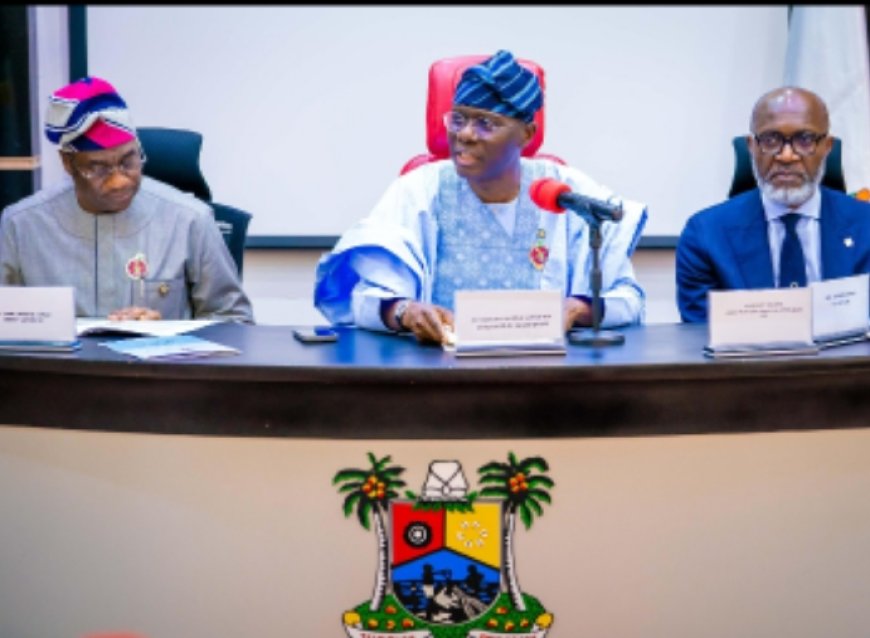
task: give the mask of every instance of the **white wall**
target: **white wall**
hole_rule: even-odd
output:
[[[43,186],[52,184],[59,180],[64,174],[57,152],[57,148],[48,142],[44,134],[47,97],[54,91],[69,81],[68,75],[69,63],[68,13],[66,6],[40,6],[35,7],[36,25],[36,38],[37,90],[38,94],[37,103],[39,132],[37,136],[41,161],[39,176]]]
[[[470,53],[492,53],[502,47],[543,64],[547,74],[547,137],[542,150],[557,154],[624,196],[649,203],[651,213],[645,235],[677,236],[689,213],[725,198],[733,169],[731,138],[747,131],[750,110],[757,96],[781,82],[786,47],[787,7],[738,6],[682,7],[304,6],[202,7],[88,6],[89,72],[109,79],[127,100],[137,124],[194,128],[204,133],[203,167],[216,199],[254,212],[250,236],[337,235],[369,210],[406,160],[424,150],[424,117],[428,66],[437,58]]]

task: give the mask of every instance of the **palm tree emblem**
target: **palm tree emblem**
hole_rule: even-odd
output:
[[[555,484],[553,480],[544,474],[549,468],[546,460],[538,456],[531,457],[518,461],[514,453],[509,451],[507,463],[491,462],[479,467],[480,483],[485,486],[481,491],[480,495],[503,499],[503,573],[509,595],[515,608],[521,611],[525,611],[525,602],[519,587],[513,555],[513,535],[515,528],[517,511],[526,529],[530,529],[535,516],[543,515],[542,502],[551,504],[551,498],[547,490],[553,488]]]
[[[405,468],[391,464],[391,455],[380,458],[368,452],[369,468],[344,468],[335,473],[332,482],[344,496],[343,511],[346,518],[354,514],[365,530],[375,529],[378,553],[374,590],[371,599],[343,612],[342,623],[349,638],[389,638],[393,634],[410,638],[466,638],[484,635],[494,638],[507,638],[518,632],[530,638],[546,638],[554,617],[535,596],[520,591],[513,554],[513,536],[517,515],[528,530],[535,518],[543,515],[543,503],[551,504],[550,490],[556,484],[548,475],[548,463],[538,455],[519,460],[513,452],[508,453],[507,463],[492,461],[478,468],[481,491],[469,490],[458,459],[432,461],[420,496],[408,489],[403,500],[398,497]]]
[[[355,511],[359,522],[366,530],[370,530],[370,521],[373,514],[377,540],[378,554],[376,578],[373,596],[370,603],[370,609],[377,612],[387,591],[388,575],[388,542],[384,517],[387,515],[390,501],[398,497],[398,489],[406,485],[399,477],[406,469],[399,466],[389,466],[392,457],[388,455],[379,460],[369,451],[368,456],[371,465],[369,469],[346,468],[338,471],[333,478],[333,485],[341,483],[339,493],[347,493],[343,506],[345,517],[349,517]]]

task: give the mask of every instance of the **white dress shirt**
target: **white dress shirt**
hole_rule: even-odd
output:
[[[820,216],[821,194],[817,187],[815,192],[808,200],[798,207],[793,209],[785,205],[771,200],[762,192],[761,196],[767,222],[768,236],[775,284],[779,284],[780,255],[785,237],[785,227],[782,219],[783,215],[794,212],[801,215],[796,225],[796,232],[802,247],[806,264],[807,283],[821,280]]]

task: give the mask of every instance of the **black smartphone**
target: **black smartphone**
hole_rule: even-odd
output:
[[[298,328],[293,330],[293,334],[296,339],[303,343],[326,343],[338,341],[338,332],[327,326],[313,326],[311,327]]]

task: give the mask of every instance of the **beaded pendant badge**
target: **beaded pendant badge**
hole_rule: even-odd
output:
[[[546,233],[544,229],[538,229],[536,236],[536,243],[531,249],[529,254],[530,260],[534,267],[539,270],[542,270],[548,259],[549,255],[549,250],[545,243]]]

